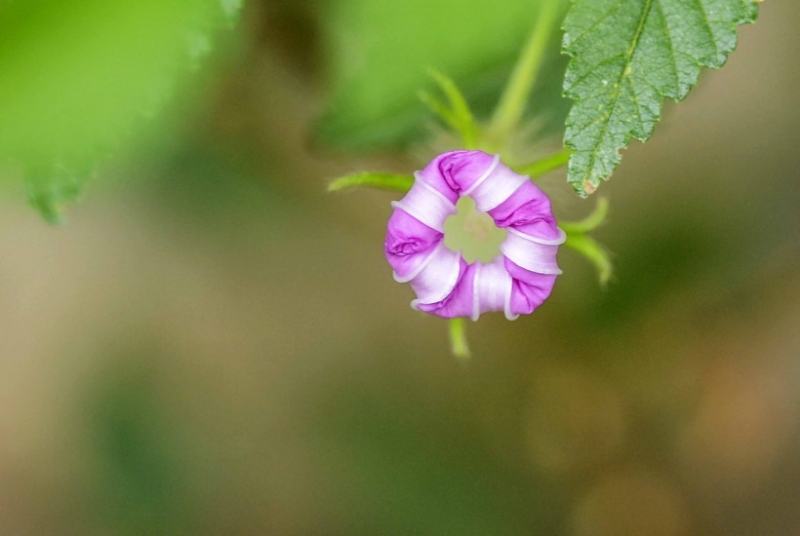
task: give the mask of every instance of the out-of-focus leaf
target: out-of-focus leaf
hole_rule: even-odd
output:
[[[236,19],[240,12],[242,6],[243,0],[219,0],[225,15],[228,19],[232,21]]]
[[[486,112],[494,104],[527,33],[535,22],[540,2],[534,1],[501,0],[465,4],[458,0],[405,0],[340,0],[329,4],[325,19],[330,28],[331,70],[333,93],[327,112],[318,124],[317,132],[324,142],[343,148],[358,149],[394,146],[406,142],[421,132],[428,113],[415,97],[419,89],[433,87],[428,75],[428,67],[446,73],[458,83],[477,112]],[[539,110],[546,110],[554,116],[567,107],[560,95],[560,81],[563,64],[554,41],[534,96]]]
[[[644,141],[651,135],[656,122],[660,119],[663,99],[682,100],[697,81],[701,67],[721,67],[735,47],[737,25],[755,21],[758,0],[576,0],[564,23],[564,51],[572,57],[564,83],[564,94],[575,101],[567,120],[565,144],[575,150],[569,162],[568,180],[578,194],[585,197],[595,191],[602,181],[608,179],[620,160],[620,149],[626,147],[632,137]]]
[[[91,158],[87,158],[78,163],[61,160],[44,161],[36,166],[29,166],[25,171],[25,184],[29,203],[35,208],[48,223],[59,224],[63,222],[63,210],[65,205],[77,199],[82,191],[85,183],[90,179],[94,171]]]
[[[148,123],[143,119],[155,115],[199,58],[208,52],[213,32],[224,20],[225,10],[231,11],[236,7],[232,1],[227,7],[216,0],[113,0],[8,0],[0,6],[0,162],[12,161],[29,171],[31,199],[47,215],[52,207],[76,195],[82,180],[78,177],[96,165],[96,157],[134,138]]]

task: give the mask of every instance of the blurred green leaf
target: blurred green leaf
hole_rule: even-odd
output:
[[[232,21],[236,19],[240,13],[243,2],[243,0],[220,0],[220,5],[221,5],[225,15],[228,19]]]
[[[109,534],[166,536],[180,533],[187,522],[186,514],[191,496],[188,489],[188,467],[185,442],[181,439],[181,430],[171,422],[159,381],[158,368],[150,365],[151,356],[167,358],[162,351],[144,346],[137,339],[126,339],[132,347],[114,351],[105,356],[110,368],[101,372],[86,387],[86,443],[93,459],[91,484],[93,491],[91,504],[101,522],[109,528]]]
[[[697,82],[701,67],[721,67],[736,44],[736,25],[754,21],[757,15],[757,0],[707,0],[703,2],[692,0],[576,0],[564,23],[564,51],[572,57],[564,82],[565,95],[575,101],[567,120],[565,144],[575,150],[569,162],[568,180],[578,194],[584,197],[594,192],[602,181],[608,179],[621,158],[619,150],[626,147],[632,137],[644,141],[648,139],[661,115],[663,100],[668,97],[677,101],[683,99]]]
[[[85,183],[90,179],[94,171],[91,159],[86,159],[76,163],[59,160],[43,161],[38,165],[28,167],[25,172],[25,183],[28,201],[48,223],[59,224],[63,222],[63,209],[66,204],[77,199],[82,191]]]
[[[96,154],[105,154],[139,133],[146,123],[143,118],[155,115],[193,65],[209,51],[213,31],[236,6],[231,2],[220,4],[218,0],[114,0],[9,0],[0,5],[0,152],[0,161],[13,161],[30,171],[34,203],[48,215],[53,205],[74,197],[83,181],[79,175],[97,163]],[[47,202],[47,191],[51,191],[53,199]],[[45,178],[47,168],[54,172]]]
[[[475,111],[486,113],[496,100],[528,32],[536,19],[540,2],[519,2],[515,0],[464,3],[458,0],[409,0],[402,2],[391,0],[341,0],[329,4],[325,19],[329,27],[329,47],[333,52],[331,59],[333,94],[327,112],[318,124],[317,133],[324,142],[343,148],[356,149],[397,146],[420,134],[427,115],[415,97],[419,89],[432,87],[427,72],[429,67],[448,74],[463,88]],[[556,116],[566,107],[560,96],[561,60],[554,40],[534,98],[538,108]]]

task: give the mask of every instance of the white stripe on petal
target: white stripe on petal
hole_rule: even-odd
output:
[[[520,316],[517,314],[513,314],[511,311],[511,301],[513,290],[513,279],[512,281],[512,285],[508,287],[508,292],[505,299],[504,312],[506,319],[511,321],[515,320]]]
[[[462,192],[461,196],[468,196],[485,181],[486,181],[491,174],[495,171],[500,162],[500,158],[499,154],[496,154],[493,160],[484,173],[466,190]]]
[[[486,312],[501,311],[505,309],[507,298],[510,294],[513,282],[509,273],[505,270],[504,257],[499,256],[489,264],[478,264],[474,288],[475,296],[473,300],[473,310],[472,319],[477,320],[481,313]],[[480,278],[476,277],[480,272]]]
[[[487,212],[495,208],[504,202],[526,182],[530,179],[517,174],[505,166],[499,166],[492,174],[490,179],[484,181],[472,190],[471,196],[475,201],[478,209],[484,212]]]
[[[512,227],[508,227],[507,229],[509,233],[514,234],[528,241],[544,245],[561,245],[566,241],[567,235],[561,228],[558,228],[558,236],[554,238],[546,238],[538,237],[526,234]]]
[[[423,267],[410,283],[417,296],[416,300],[412,301],[412,307],[421,304],[430,304],[439,302],[446,298],[453,290],[457,284],[460,271],[461,254],[453,252],[446,247],[441,241],[425,262]]]
[[[400,276],[396,271],[393,271],[393,277],[396,282],[403,283],[407,283],[416,277],[427,265],[434,257],[438,248],[443,245],[443,241],[440,239],[436,247],[432,248],[430,253],[415,266],[410,273],[404,276]]]
[[[457,211],[455,205],[441,193],[417,176],[413,186],[406,196],[399,201],[391,202],[392,207],[401,209],[422,223],[440,232],[444,232],[443,226],[447,217]]]
[[[565,234],[561,229],[557,239],[544,239],[524,234],[513,228],[509,228],[507,237],[500,249],[509,259],[519,266],[532,272],[551,275],[557,275],[562,273],[557,264],[556,259],[559,244],[563,243],[566,238]]]

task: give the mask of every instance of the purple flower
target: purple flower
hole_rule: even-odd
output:
[[[525,176],[518,175],[500,162],[499,157],[476,151],[461,150],[440,155],[415,175],[415,183],[404,198],[392,204],[394,211],[388,223],[385,252],[397,282],[409,282],[418,297],[410,303],[412,307],[444,318],[471,317],[474,321],[484,312],[503,311],[508,319],[533,312],[549,295],[560,271],[556,262],[557,247],[565,241],[566,235],[556,224],[547,196]],[[489,263],[475,262],[468,264],[459,252],[450,251],[444,244],[444,224],[447,217],[456,212],[455,202],[462,196],[471,196],[479,210],[488,214],[494,221],[496,226],[507,230],[507,236],[500,248],[501,253]]]

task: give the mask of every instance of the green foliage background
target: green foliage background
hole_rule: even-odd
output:
[[[419,105],[417,95],[420,88],[433,89],[434,85],[428,73],[429,68],[444,73],[456,81],[479,112],[488,115],[494,105],[521,46],[539,12],[539,3],[507,0],[473,2],[465,7],[459,0],[388,2],[355,1],[329,2],[324,14],[330,24],[327,44],[331,53],[329,68],[332,93],[327,112],[316,127],[324,142],[344,148],[372,150],[405,145],[419,140],[429,112]],[[535,93],[536,107],[551,129],[562,123],[566,105],[560,96],[565,58],[558,51],[559,33],[555,32],[546,62],[545,73]]]
[[[75,199],[94,168],[125,144],[137,139],[183,81],[183,77],[209,52],[215,31],[236,14],[236,5],[215,0],[139,1],[74,1],[34,0],[4,2],[0,7],[0,115],[0,161],[22,168],[28,182],[31,200],[47,219],[58,220],[61,203]]]

